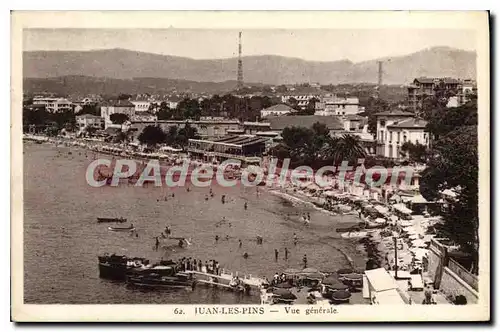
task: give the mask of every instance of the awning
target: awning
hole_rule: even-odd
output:
[[[412,212],[412,210],[407,208],[404,204],[400,203],[401,204],[397,204],[393,205],[393,208],[399,212],[403,213],[404,214],[410,215]]]
[[[414,204],[421,204],[430,203],[420,194],[416,196],[415,196],[411,199],[411,203]]]

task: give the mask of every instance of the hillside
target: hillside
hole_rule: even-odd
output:
[[[404,84],[419,76],[446,76],[468,78],[476,78],[476,53],[445,47],[435,47],[404,56],[354,63],[348,60],[325,62],[306,61],[301,59],[270,55],[242,57],[245,81],[269,84],[283,84],[307,82],[318,82],[322,84],[361,83],[373,83],[377,81],[378,60],[384,60],[384,84]],[[36,51],[24,52],[23,60],[24,78],[43,78],[69,76],[107,77],[111,79],[126,79],[152,77],[156,78],[203,82],[222,82],[234,80],[236,76],[237,58],[204,60],[139,52],[121,49],[110,49],[108,50],[82,51]]]

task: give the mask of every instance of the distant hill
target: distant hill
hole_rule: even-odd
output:
[[[49,92],[64,96],[76,94],[81,95],[97,94],[111,96],[116,96],[121,93],[132,94],[142,93],[157,94],[195,93],[218,94],[224,94],[233,91],[236,86],[236,81],[214,82],[200,82],[162,78],[147,78],[121,79],[100,77],[82,76],[75,76],[71,76],[40,78],[24,78],[23,83],[23,90],[28,93],[38,93]]]
[[[244,81],[268,84],[284,84],[308,82],[318,82],[322,84],[363,83],[373,83],[377,82],[378,60],[384,60],[384,84],[404,84],[419,76],[446,76],[464,78],[476,78],[476,53],[445,47],[433,47],[409,55],[354,63],[348,60],[325,62],[308,61],[300,59],[272,55],[252,56],[243,57]],[[222,82],[235,80],[237,68],[237,58],[202,60],[141,52],[122,49],[111,49],[107,50],[81,51],[35,51],[23,52],[23,77],[28,78],[43,78],[69,76],[107,77],[111,79],[127,79],[148,77],[203,82]]]

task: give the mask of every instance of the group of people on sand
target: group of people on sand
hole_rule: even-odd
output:
[[[218,261],[212,259],[208,261],[202,262],[202,260],[189,257],[183,257],[177,261],[177,269],[180,271],[197,271],[212,274],[221,275],[222,269]]]

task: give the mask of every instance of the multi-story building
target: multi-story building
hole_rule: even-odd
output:
[[[187,124],[197,130],[198,135],[204,138],[216,138],[225,136],[232,132],[242,129],[241,123],[237,120],[202,120],[198,121],[188,120],[160,120],[156,121],[132,121],[131,125],[131,129],[135,132],[136,136],[140,134],[146,126],[156,125],[162,128],[163,131],[168,132],[169,128],[174,126],[179,129],[184,128]]]
[[[150,108],[151,102],[146,100],[131,100],[133,101],[129,101],[134,105],[135,109],[136,114],[137,113],[142,112],[147,112]]]
[[[407,87],[408,91],[408,98],[411,110],[415,111],[420,107],[424,98],[428,96],[434,96],[439,89],[442,89],[446,91],[452,92],[456,100],[452,100],[450,106],[459,106],[464,104],[470,100],[470,96],[476,92],[476,85],[475,81],[469,79],[465,80],[460,80],[453,78],[446,77],[442,78],[434,78],[422,77],[420,78],[415,78],[412,84]]]
[[[33,100],[33,104],[36,105],[41,105],[45,106],[46,110],[49,112],[54,113],[68,111],[72,111],[73,109],[73,104],[68,100],[64,98],[41,97],[34,97]]]
[[[104,124],[104,121],[102,117],[94,115],[88,114],[82,114],[84,115],[80,115],[76,116],[76,122],[78,127],[80,131],[87,127],[93,127],[97,129],[102,129]]]
[[[260,115],[262,119],[268,116],[280,116],[296,112],[296,110],[295,110],[289,106],[284,104],[278,104],[267,108],[260,111]]]
[[[336,95],[328,95],[321,98],[320,101],[316,103],[315,108],[315,115],[323,116],[342,115],[354,115],[362,112],[365,110],[359,106],[359,99],[356,97],[339,97]]]
[[[289,94],[282,95],[281,98],[282,103],[289,103],[292,98],[296,100],[297,102],[298,107],[305,109],[309,103],[310,99],[320,99],[320,95],[319,94],[311,93],[287,93]]]
[[[125,100],[116,100],[114,101],[106,102],[101,105],[101,116],[104,120],[105,128],[107,128],[112,122],[110,118],[111,115],[118,113],[127,115],[129,119],[133,118],[135,114],[135,105],[130,102],[131,101]]]
[[[401,147],[404,143],[409,142],[416,144],[420,144],[428,146],[429,142],[429,133],[425,130],[427,123],[426,121],[415,117],[412,113],[406,112],[399,110],[395,110],[393,111],[382,112],[376,114],[377,120],[377,133],[376,137],[377,149],[376,154],[382,156],[389,158],[397,159],[401,159]]]

